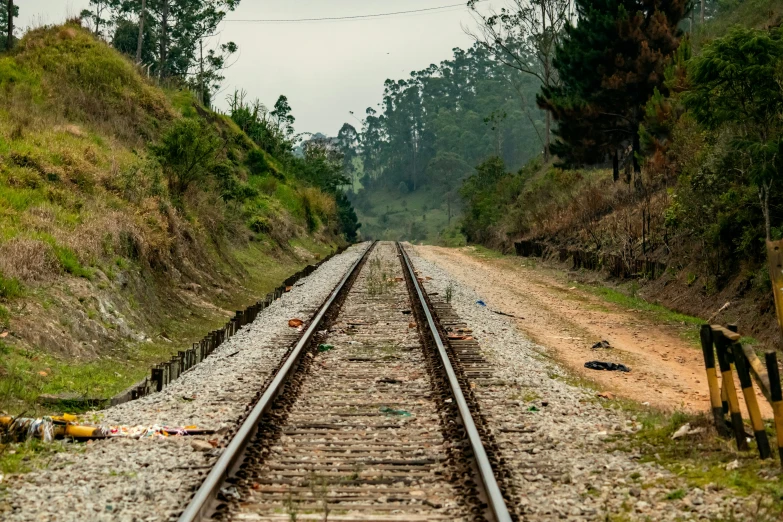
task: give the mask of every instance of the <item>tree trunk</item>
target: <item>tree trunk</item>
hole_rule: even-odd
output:
[[[545,133],[544,156],[544,162],[547,163],[550,158],[550,141],[551,119],[551,114],[549,111],[545,111]],[[544,72],[545,76],[545,83],[547,87],[549,87],[550,81],[550,55],[548,51],[545,57],[545,68]],[[545,2],[541,1],[542,23],[542,35],[546,38],[545,34],[546,32],[546,19]]]
[[[168,24],[169,4],[169,0],[164,0],[161,16],[160,53],[160,60],[159,75],[162,80],[167,74],[166,68],[167,54]]]
[[[203,45],[203,39],[199,40],[200,56],[199,86],[199,91],[198,98],[201,105],[204,105],[205,100],[204,95],[204,68]]]
[[[634,130],[633,137],[633,145],[632,150],[633,158],[632,156],[634,175],[639,180],[641,173],[641,167],[637,155],[640,151],[641,147],[639,134],[638,130]]]
[[[13,0],[8,0],[7,5],[7,38],[6,47],[9,52],[13,46],[13,30],[14,28],[13,23],[13,19],[14,5]]]
[[[137,63],[141,63],[142,59],[143,40],[145,19],[146,9],[146,0],[142,0],[141,9],[139,16],[139,32],[137,44],[136,59]]]
[[[615,149],[613,157],[613,181],[616,182],[619,180],[619,160],[618,151]]]
[[[700,23],[703,24],[705,20],[705,8],[706,0],[701,0],[700,5]]]

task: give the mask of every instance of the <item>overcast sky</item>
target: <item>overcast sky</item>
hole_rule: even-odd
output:
[[[218,95],[217,106],[225,107],[224,97],[235,88],[247,90],[250,99],[258,98],[270,108],[281,93],[287,95],[294,112],[297,132],[321,132],[334,136],[345,121],[358,125],[348,112],[353,111],[360,120],[367,108],[381,102],[384,80],[406,78],[410,72],[451,57],[452,48],[470,46],[473,40],[464,33],[461,25],[473,25],[473,19],[467,9],[462,6],[439,11],[356,21],[329,21],[298,23],[267,23],[225,22],[220,40],[237,42],[240,50],[236,62],[226,73],[223,92]],[[230,19],[291,19],[345,16],[383,13],[459,4],[460,0],[242,0],[239,8],[229,15]],[[88,0],[17,0],[20,7],[19,26],[25,27],[62,22],[68,16],[75,16],[88,5]],[[500,5],[503,0],[493,0],[485,3]]]

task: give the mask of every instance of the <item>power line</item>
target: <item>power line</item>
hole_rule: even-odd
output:
[[[465,2],[457,4],[453,4],[436,7],[385,13],[349,16],[331,17],[308,18],[296,19],[226,19],[225,22],[273,23],[293,23],[304,22],[327,21],[339,21],[350,20],[369,19],[394,16],[406,14],[429,12],[453,8],[466,6]]]

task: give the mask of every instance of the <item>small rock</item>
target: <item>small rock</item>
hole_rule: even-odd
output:
[[[191,442],[191,446],[194,450],[199,451],[205,452],[213,450],[213,446],[209,442],[202,440],[196,439]]]

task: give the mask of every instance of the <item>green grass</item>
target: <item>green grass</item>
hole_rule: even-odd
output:
[[[692,414],[680,412],[668,413],[624,399],[618,399],[610,403],[622,408],[641,425],[641,430],[632,435],[620,437],[612,443],[612,448],[627,452],[637,452],[641,454],[641,462],[650,462],[662,466],[683,480],[689,489],[697,487],[703,490],[707,485],[718,490],[730,490],[734,496],[745,497],[756,495],[767,500],[766,505],[754,508],[753,520],[778,520],[777,516],[783,513],[783,484],[777,477],[779,462],[773,459],[760,461],[754,442],[748,452],[737,452],[733,439],[719,438],[712,427],[712,421],[703,414]],[[704,433],[672,440],[671,435],[685,423],[690,423],[691,428],[704,427]],[[664,494],[661,500],[676,500],[686,497],[687,491],[679,487]],[[737,470],[727,471],[726,465],[737,459],[740,464]],[[664,488],[669,485],[667,480],[656,486]],[[773,441],[771,426],[768,426],[768,433]]]
[[[0,272],[0,299],[4,299],[8,300],[20,297],[24,295],[23,287],[19,280],[15,278],[6,278]]]
[[[32,439],[23,443],[5,444],[0,444],[0,474],[12,474],[23,473],[38,469],[45,469],[48,465],[51,457],[66,450],[66,444],[62,442],[45,443],[36,439]],[[83,448],[73,448],[72,446],[67,449],[75,449],[82,452]],[[4,485],[0,482],[0,493]]]

